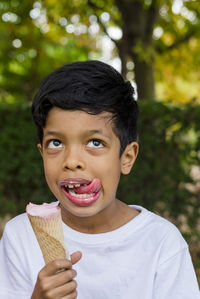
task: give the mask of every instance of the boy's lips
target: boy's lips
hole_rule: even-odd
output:
[[[60,185],[63,191],[63,192],[70,201],[77,205],[82,206],[87,206],[93,203],[98,199],[100,190],[101,188],[101,182],[100,180],[96,178],[90,181],[90,180],[83,179],[79,178],[70,178],[60,182]]]

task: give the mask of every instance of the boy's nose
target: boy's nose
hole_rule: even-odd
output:
[[[83,170],[85,167],[85,163],[84,163],[82,158],[81,160],[81,155],[76,152],[77,151],[71,150],[69,153],[69,150],[66,154],[63,164],[63,168],[68,170],[72,170],[81,169]]]

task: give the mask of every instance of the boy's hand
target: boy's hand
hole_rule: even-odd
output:
[[[31,299],[56,299],[60,298],[64,299],[73,299],[77,298],[77,294],[76,289],[77,285],[74,279],[76,275],[76,270],[72,269],[72,265],[76,263],[80,260],[82,256],[81,252],[76,252],[71,255],[71,261],[64,259],[60,259],[49,263],[39,272],[37,280]],[[62,269],[65,268],[65,271],[57,272]]]

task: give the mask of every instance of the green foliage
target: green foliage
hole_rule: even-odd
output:
[[[137,1],[133,0],[129,1],[125,0],[74,0],[68,1],[64,0],[26,1],[13,0],[9,1],[0,1],[0,12],[1,16],[0,29],[0,102],[28,102],[32,97],[39,83],[43,77],[59,66],[77,60],[85,60],[92,57],[112,60],[114,56],[119,55],[124,66],[132,60],[130,51],[134,49],[136,54],[145,62],[150,62],[155,55],[155,76],[157,83],[157,90],[158,98],[184,103],[199,95],[199,54],[200,44],[199,40],[200,30],[200,0],[177,1],[165,0],[152,1],[148,0]],[[108,49],[102,42],[102,37],[109,34],[116,46],[112,53],[111,57],[105,55],[101,56],[102,48]],[[153,41],[149,42],[148,38],[141,38],[140,33],[144,26],[144,22],[147,22],[147,32],[153,28]],[[122,37],[115,39],[110,32],[111,27],[117,28],[122,31]],[[138,11],[132,7],[134,3],[140,3],[142,16],[138,15]],[[132,68],[127,70],[127,78],[133,78],[136,70]],[[154,10],[158,11],[158,15],[153,23],[151,15]],[[137,42],[133,42],[133,35],[135,31],[137,36]],[[134,30],[132,20],[136,20],[136,27]],[[109,18],[101,18],[105,12]],[[143,17],[150,11],[149,17]]]
[[[42,78],[49,73],[63,64],[78,60],[86,60],[88,57],[89,42],[86,42],[77,36],[67,33],[65,27],[59,23],[60,17],[68,14],[64,10],[64,3],[62,3],[62,10],[58,11],[55,10],[56,3],[51,7],[51,0],[47,5],[47,9],[38,1],[19,1],[0,1],[0,12],[2,21],[0,23],[0,31],[1,35],[0,42],[0,102],[12,103],[15,102],[30,102],[37,87]]]
[[[49,193],[43,175],[42,163],[41,158],[36,146],[37,142],[36,137],[36,132],[31,119],[30,106],[28,105],[13,105],[1,104],[0,109],[0,120],[1,118],[0,127],[0,154],[1,158],[0,181],[0,210],[2,215],[7,213],[14,214],[23,212],[25,208],[25,203],[32,201],[37,203],[49,200]]]
[[[195,241],[199,237],[199,230],[197,224],[200,212],[199,206],[200,202],[198,190],[198,182],[195,177],[191,176],[191,172],[194,166],[200,166],[200,160],[199,150],[200,146],[200,123],[199,119],[200,111],[200,106],[196,106],[188,105],[183,109],[171,107],[168,104],[154,103],[140,103],[139,142],[140,147],[139,154],[132,171],[130,175],[122,177],[118,192],[118,197],[122,200],[130,204],[139,204],[168,218],[178,225],[186,237]],[[27,203],[30,201],[37,203],[48,202],[54,200],[53,196],[48,189],[45,180],[43,172],[42,160],[37,147],[36,131],[32,122],[30,112],[30,105],[16,105],[0,104],[0,130],[1,134],[0,143],[1,168],[0,171],[0,208],[1,214],[11,213],[13,215],[23,212]]]

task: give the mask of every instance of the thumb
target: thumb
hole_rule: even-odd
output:
[[[76,264],[82,257],[82,253],[79,251],[75,252],[74,253],[70,255],[72,265]]]

